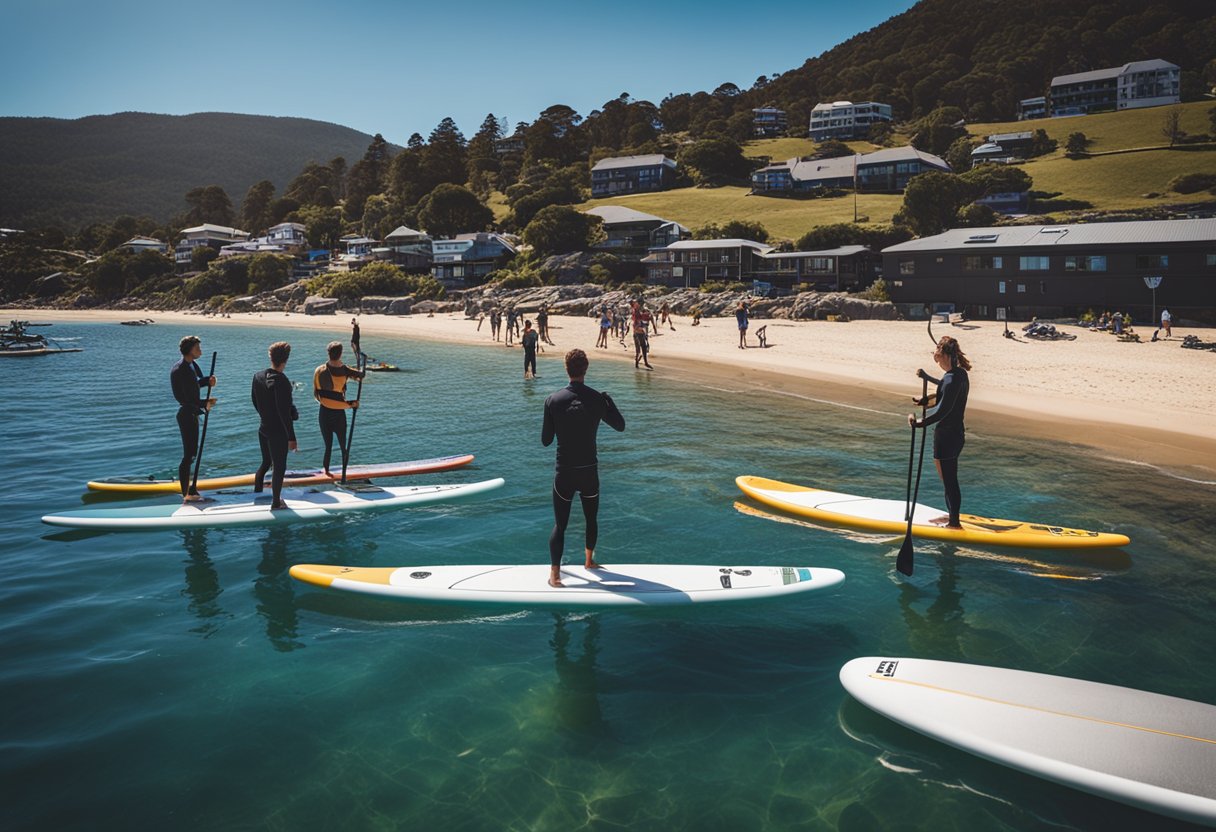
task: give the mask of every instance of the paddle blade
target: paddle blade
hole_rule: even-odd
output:
[[[899,572],[906,576],[912,576],[914,569],[914,556],[912,536],[909,532],[905,537],[902,545],[897,557],[896,567]]]

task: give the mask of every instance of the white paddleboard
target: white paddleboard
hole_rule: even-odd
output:
[[[841,668],[840,680],[849,693],[869,708],[913,730],[978,756],[1064,785],[1164,815],[1207,825],[1216,825],[1216,706],[1107,684],[1009,669],[922,659],[867,657],[854,659]]]
[[[488,604],[516,607],[623,607],[668,606],[753,600],[803,593],[833,587],[845,579],[841,571],[825,568],[754,566],[723,567],[699,565],[616,564],[593,570],[578,566],[562,566],[562,588],[548,586],[549,564],[502,566],[484,565],[365,568],[328,565],[296,564],[289,572],[297,580],[341,590],[429,603]]]
[[[398,487],[357,486],[344,489],[284,489],[281,496],[287,508],[272,511],[269,491],[256,495],[251,492],[218,493],[206,501],[183,504],[180,499],[68,511],[41,517],[45,524],[78,528],[126,531],[278,524],[323,519],[349,513],[405,507],[466,498],[499,488],[505,483],[502,477],[477,483]]]

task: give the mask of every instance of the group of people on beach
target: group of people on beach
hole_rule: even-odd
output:
[[[266,473],[272,474],[272,509],[287,508],[281,497],[289,452],[298,449],[294,423],[300,417],[293,400],[293,384],[284,372],[292,350],[289,342],[279,341],[270,345],[268,352],[270,366],[255,373],[252,379],[251,402],[259,417],[258,439],[261,452],[261,463],[255,475],[254,492],[263,492]],[[204,501],[191,477],[191,467],[199,451],[199,416],[209,413],[217,400],[209,395],[218,382],[214,375],[205,375],[197,362],[202,354],[201,340],[196,336],[185,336],[179,343],[180,358],[170,369],[170,382],[174,397],[179,405],[176,417],[183,449],[178,474],[183,503]],[[327,346],[327,360],[315,369],[313,375],[313,395],[319,406],[318,422],[324,446],[322,467],[325,474],[332,477],[330,470],[333,443],[336,438],[345,466],[348,450],[346,411],[358,408],[360,399],[347,400],[345,392],[348,380],[363,380],[365,372],[348,366],[342,361],[343,343],[332,340]],[[358,324],[352,320],[352,350],[357,357],[361,357]],[[201,388],[206,388],[206,397],[199,398]]]

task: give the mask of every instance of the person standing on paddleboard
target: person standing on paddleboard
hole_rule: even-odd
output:
[[[292,400],[292,384],[284,372],[291,348],[288,342],[275,342],[268,348],[271,367],[254,373],[252,385],[252,402],[260,417],[259,438],[262,460],[255,475],[254,492],[264,491],[264,477],[273,465],[272,486],[272,509],[287,508],[281,499],[283,480],[286,472],[288,451],[298,450],[293,423],[299,416]]]
[[[536,377],[536,353],[539,335],[536,330],[532,330],[532,321],[526,319],[521,343],[524,353],[524,380]]]
[[[198,415],[210,410],[217,400],[213,398],[199,399],[200,388],[216,386],[215,376],[204,376],[196,361],[202,354],[200,339],[196,336],[185,336],[179,343],[181,359],[172,365],[170,379],[173,394],[179,405],[176,417],[182,441],[183,453],[179,467],[178,476],[184,502],[195,502],[203,499],[191,482],[191,465],[198,452],[199,438]]]
[[[600,568],[593,558],[598,535],[599,478],[596,439],[599,424],[602,420],[619,433],[625,430],[625,420],[608,394],[594,390],[583,383],[590,362],[582,349],[572,349],[564,359],[570,385],[548,396],[545,402],[541,441],[546,448],[557,438],[556,463],[552,494],[555,523],[549,541],[551,563],[550,586],[561,587],[560,570],[566,530],[575,493],[579,494],[586,524],[585,567],[591,569]]]
[[[933,442],[934,460],[944,487],[946,505],[949,515],[936,518],[929,522],[960,530],[961,491],[958,479],[958,459],[965,443],[965,430],[964,419],[969,390],[969,371],[972,365],[962,351],[957,340],[950,336],[942,336],[932,357],[944,373],[941,379],[934,378],[921,369],[917,369],[917,376],[937,385],[934,406],[927,410],[923,421],[919,421],[914,414],[909,414],[909,424],[920,429],[936,424]],[[914,396],[914,403],[922,405],[926,403]]]
[[[347,434],[346,410],[358,408],[359,404],[357,400],[346,401],[345,390],[348,379],[362,379],[366,373],[348,367],[341,360],[343,348],[341,342],[334,340],[327,345],[328,361],[315,369],[313,380],[313,397],[319,404],[319,424],[324,445],[323,470],[327,476],[332,476],[329,469],[331,459],[333,439],[336,435],[344,460],[347,452],[346,440]]]
[[[351,341],[352,351],[356,359],[356,363],[359,363],[361,355],[360,327],[356,318],[352,318],[351,324],[352,328]]]

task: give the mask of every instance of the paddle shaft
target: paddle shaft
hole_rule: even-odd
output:
[[[909,576],[913,573],[914,565],[914,549],[912,541],[912,533],[913,517],[918,496],[922,470],[925,441],[925,436],[922,432],[921,447],[916,469],[915,487],[911,489],[910,498],[906,509],[907,527],[905,537],[897,558],[897,570],[903,574]],[[921,399],[922,411],[921,421],[924,421],[927,410],[927,391],[928,379],[922,375],[922,395]],[[911,475],[912,457],[915,448],[916,426],[913,424],[909,463],[909,486],[912,481]]]
[[[348,434],[345,451],[343,455],[343,463],[341,484],[345,485],[347,481],[347,474],[350,452],[352,446],[354,429],[359,410],[357,406],[351,415],[351,422]],[[361,349],[357,354],[357,366],[364,375],[359,378],[355,402],[359,402],[361,398],[362,387],[366,372],[366,363]]]
[[[208,426],[210,411],[209,407],[205,409],[204,418],[196,461],[189,493],[196,493],[201,464],[202,455]],[[213,351],[212,361],[208,375],[207,400],[210,400],[210,395],[212,388],[210,380],[214,375],[217,356],[217,352]]]

